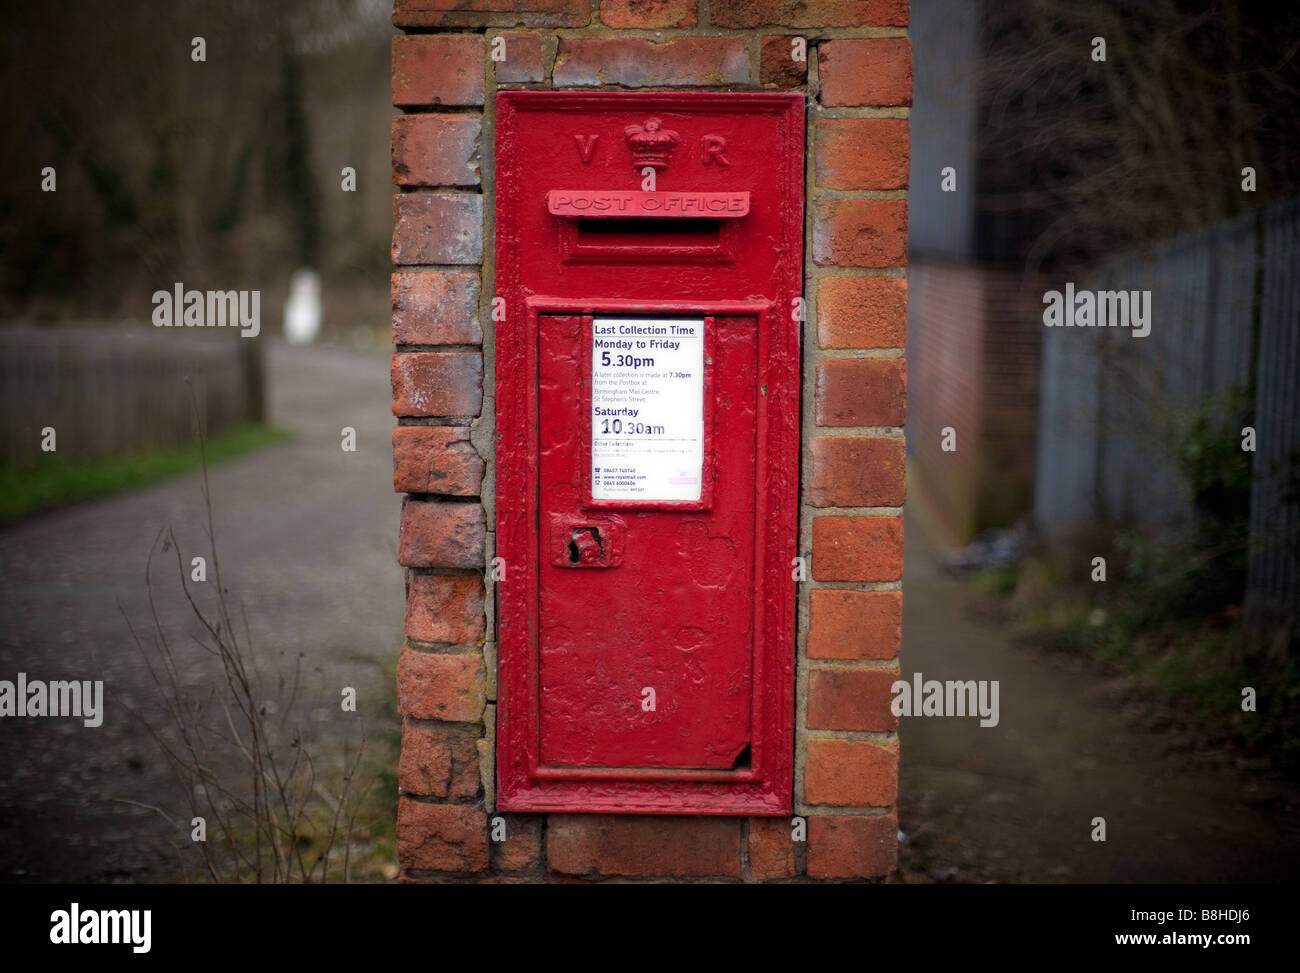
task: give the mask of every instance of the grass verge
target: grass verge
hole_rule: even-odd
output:
[[[1088,581],[1088,557],[1076,554],[1073,558],[1032,557],[1016,569],[987,569],[970,576],[969,586],[981,603],[1007,625],[1014,639],[1089,659],[1128,676],[1137,690],[1159,700],[1211,741],[1231,741],[1250,762],[1300,778],[1300,660],[1250,645],[1244,635],[1240,606],[1207,599],[1203,604],[1183,598],[1165,570],[1143,578],[1129,573],[1102,583]],[[1251,689],[1249,705],[1243,705],[1245,690]]]
[[[202,464],[198,441],[188,446],[91,462],[69,462],[52,453],[43,455],[34,468],[20,470],[0,465],[0,524],[11,522],[27,515],[89,498],[109,495],[146,485],[170,477],[199,470]],[[289,432],[264,424],[242,424],[206,440],[207,461],[212,465],[290,438]]]

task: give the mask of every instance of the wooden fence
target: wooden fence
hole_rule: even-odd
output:
[[[41,454],[42,430],[54,428],[58,457],[74,460],[88,460],[189,444],[196,440],[196,417],[207,435],[264,417],[261,358],[257,340],[241,338],[237,330],[213,334],[187,329],[157,331],[151,327],[106,325],[48,326],[0,326],[0,461],[20,469],[30,466]]]

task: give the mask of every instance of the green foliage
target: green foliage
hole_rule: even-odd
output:
[[[1019,567],[1015,565],[998,566],[981,568],[972,575],[970,580],[973,586],[982,593],[995,596],[1007,596],[1015,591],[1019,577]]]
[[[108,495],[148,484],[169,477],[198,470],[201,466],[200,446],[195,443],[187,447],[84,463],[73,463],[59,458],[57,453],[44,454],[34,468],[21,471],[0,466],[0,524],[34,512],[93,497]],[[209,465],[288,439],[288,433],[266,425],[250,423],[235,427],[208,440],[206,446]]]
[[[1253,401],[1247,389],[1237,386],[1220,401],[1207,402],[1191,420],[1176,450],[1179,467],[1189,490],[1194,519],[1191,540],[1193,565],[1188,577],[1197,599],[1220,605],[1241,600],[1244,592],[1253,454],[1242,449],[1241,429],[1250,423]]]
[[[1131,675],[1137,686],[1177,708],[1212,738],[1233,740],[1248,753],[1265,757],[1280,769],[1300,774],[1300,659],[1272,657],[1246,639],[1243,616],[1253,454],[1242,450],[1241,429],[1251,423],[1251,396],[1240,387],[1219,400],[1204,402],[1187,424],[1176,446],[1177,463],[1188,490],[1192,515],[1185,527],[1155,533],[1127,530],[1110,535],[1101,525],[1060,552],[1023,563],[1010,603],[1015,612],[1014,634],[1048,648],[1094,659]],[[1099,554],[1107,559],[1107,581],[1093,582],[1083,567]],[[1248,685],[1258,691],[1257,712],[1243,712],[1241,690]],[[988,578],[978,582],[986,593],[998,593],[1000,586]]]
[[[365,251],[371,289],[387,290],[386,257],[391,226],[384,131],[389,113],[391,8],[350,0],[274,3],[219,0],[205,4],[198,23],[192,3],[116,4],[111,15],[92,18],[96,29],[72,35],[61,29],[61,8],[43,3],[18,5],[6,20],[6,57],[0,60],[0,76],[14,92],[40,77],[39,95],[12,98],[0,122],[0,311],[0,316],[40,320],[110,316],[148,317],[151,293],[176,281],[201,289],[260,289],[266,310],[294,270],[311,265],[326,278],[326,328],[335,320],[331,289],[353,290],[354,281],[338,281],[337,270]],[[339,191],[339,171],[346,164],[376,176],[360,180],[356,193]],[[191,60],[191,41],[198,33],[207,37],[207,61]],[[45,166],[56,169],[56,192],[40,191]]]

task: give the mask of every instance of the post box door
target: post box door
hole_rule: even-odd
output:
[[[542,316],[540,327],[540,517],[548,546],[539,571],[540,763],[559,767],[733,769],[749,765],[753,684],[756,450],[756,321],[751,318]],[[689,397],[693,377],[703,394],[681,408],[665,396]],[[597,499],[599,481],[620,477],[607,499]],[[668,335],[634,342],[618,332],[660,332]],[[653,483],[653,472],[664,469],[674,475]],[[604,342],[592,330],[615,333]]]
[[[510,91],[498,93],[496,128],[496,462],[497,808],[510,811],[786,814],[792,809],[796,537],[797,527],[802,250],[803,98],[786,93],[562,92]]]

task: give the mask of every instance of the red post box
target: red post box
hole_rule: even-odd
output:
[[[497,741],[498,807],[515,811],[784,814],[792,810],[796,541],[798,504],[803,134],[802,94],[510,92],[497,95],[496,177],[498,322],[496,347],[497,515],[499,678]]]

